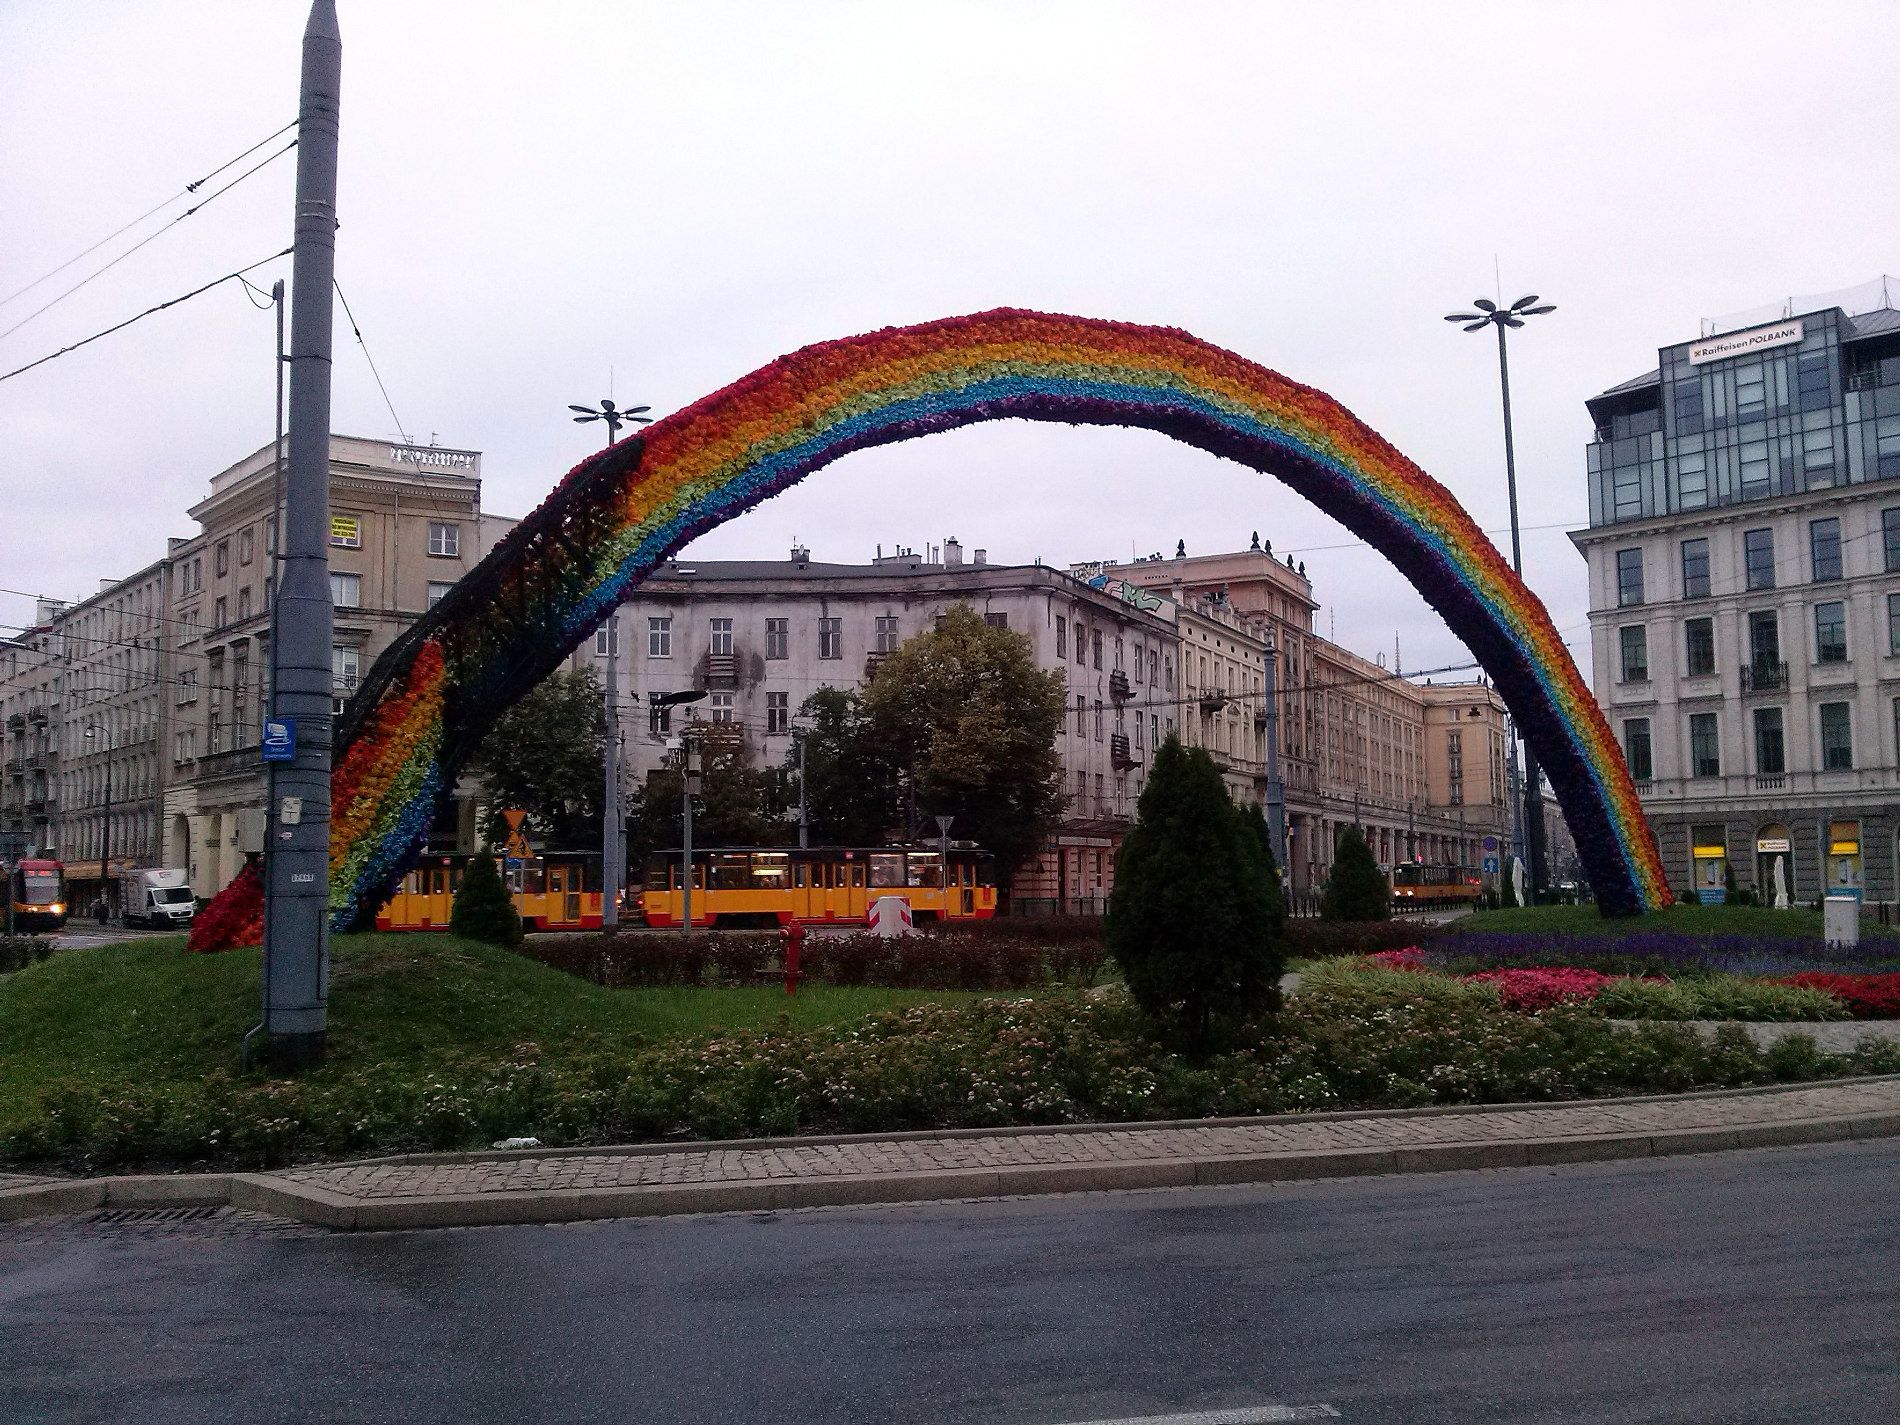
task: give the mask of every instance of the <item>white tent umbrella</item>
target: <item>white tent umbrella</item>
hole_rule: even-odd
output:
[[[1775,855],[1773,863],[1774,907],[1778,909],[1787,909],[1789,905],[1785,871],[1785,856]]]

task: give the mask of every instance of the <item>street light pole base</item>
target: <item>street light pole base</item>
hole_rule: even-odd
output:
[[[327,1034],[323,1031],[288,1034],[273,1034],[268,1042],[267,1059],[270,1067],[277,1072],[294,1073],[315,1067],[321,1063],[325,1055]]]

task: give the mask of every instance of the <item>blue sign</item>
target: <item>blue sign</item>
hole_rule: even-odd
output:
[[[1699,903],[1705,905],[1721,905],[1726,903],[1726,886],[1716,886],[1712,887],[1698,887],[1697,894]]]
[[[1500,867],[1499,858],[1493,855],[1486,855],[1482,861],[1482,870],[1484,875],[1498,875]]]
[[[294,762],[296,751],[296,730],[294,721],[290,719],[266,719],[263,725],[261,744],[262,761],[267,762]]]

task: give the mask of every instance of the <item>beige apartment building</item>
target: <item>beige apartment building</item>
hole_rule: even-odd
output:
[[[209,495],[187,512],[201,526],[198,535],[170,542],[173,627],[177,645],[167,787],[163,803],[165,864],[186,868],[197,895],[215,895],[262,845],[267,784],[258,746],[268,695],[273,513],[277,497],[273,446],[265,446],[212,478]],[[480,452],[408,445],[339,435],[331,438],[329,565],[335,615],[332,669],[339,714],[363,673],[395,637],[473,567],[514,522],[481,513]],[[474,809],[466,805],[438,830],[445,841],[459,842]]]

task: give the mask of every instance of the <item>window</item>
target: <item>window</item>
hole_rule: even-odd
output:
[[[361,575],[333,572],[329,576],[331,600],[335,608],[356,608],[361,606]]]
[[[594,652],[597,657],[604,657],[608,655],[611,644],[614,655],[618,656],[617,631],[614,620],[610,618],[608,622],[596,629],[594,636]]]
[[[1711,592],[1709,542],[1706,537],[1682,541],[1681,549],[1683,580],[1683,598],[1688,599],[1698,599],[1710,597]]]
[[[1085,663],[1085,653],[1086,643],[1085,630],[1078,619],[1074,628],[1074,658],[1077,665],[1082,667]]]
[[[440,557],[459,557],[459,526],[451,523],[431,521],[429,525],[428,542],[428,551],[431,556]]]
[[[1098,741],[1103,740],[1105,733],[1104,703],[1098,698],[1094,703],[1094,738]]]
[[[1815,605],[1816,662],[1824,664],[1845,663],[1848,659],[1847,635],[1844,602],[1831,601]]]
[[[1776,587],[1773,529],[1748,530],[1744,536],[1746,580],[1746,588],[1750,590],[1764,590]]]
[[[1900,572],[1900,507],[1882,510],[1882,524],[1884,551],[1884,568],[1886,572]]]
[[[1075,774],[1076,788],[1074,798],[1076,811],[1080,813],[1086,809],[1086,775],[1085,771],[1077,770]]]
[[[648,646],[649,657],[658,658],[669,658],[671,653],[670,616],[661,616],[648,618]]]
[[[1686,672],[1688,676],[1705,676],[1715,672],[1715,644],[1712,618],[1691,618],[1685,622],[1686,656]]]
[[[1847,702],[1821,703],[1819,710],[1822,748],[1822,765],[1825,770],[1852,770],[1853,762],[1850,706]]]
[[[1749,614],[1750,663],[1759,678],[1765,670],[1775,670],[1780,662],[1778,630],[1778,615],[1772,611],[1762,611]]]
[[[356,648],[332,647],[333,690],[340,694],[349,694],[357,688],[360,674],[360,653]]]
[[[1887,599],[1887,614],[1889,630],[1889,652],[1900,656],[1900,594],[1888,594]]]
[[[1693,776],[1720,776],[1719,736],[1717,715],[1713,713],[1690,714],[1689,723],[1691,747],[1691,771]]]
[[[184,705],[195,702],[198,694],[198,675],[196,670],[188,669],[179,673],[178,682],[177,704]]]
[[[1004,629],[1008,628],[1007,614],[1002,612],[985,612],[984,621],[989,627]]]
[[[427,587],[426,608],[434,608],[454,585],[450,582],[434,581],[429,581]]]
[[[1103,667],[1103,635],[1101,629],[1092,629],[1090,639],[1093,668],[1099,672]]]
[[[1816,582],[1839,580],[1842,576],[1842,555],[1840,521],[1836,516],[1810,521],[1811,578]]]
[[[672,706],[652,701],[649,706],[649,733],[655,735],[661,735],[670,732],[672,711]]]
[[[1619,630],[1621,668],[1619,681],[1623,683],[1643,682],[1648,680],[1646,628],[1642,626],[1627,626]]]
[[[874,620],[875,650],[879,652],[888,652],[895,651],[899,645],[898,620],[895,615],[876,616]]]
[[[1067,629],[1067,622],[1065,616],[1055,616],[1055,654],[1058,659],[1066,659],[1067,653],[1066,645]]]
[[[224,750],[224,718],[222,713],[214,711],[208,715],[207,726],[207,751],[214,755]]]
[[[214,600],[213,609],[213,628],[223,628],[228,622],[228,613],[227,598],[219,597]]]
[[[1783,714],[1781,708],[1758,708],[1753,713],[1756,772],[1760,775],[1781,775],[1786,771]]]
[[[1632,779],[1638,782],[1647,782],[1653,779],[1653,765],[1651,727],[1649,719],[1645,718],[1628,719],[1623,723],[1625,755]]]
[[[709,702],[710,708],[709,717],[711,722],[717,724],[731,724],[734,720],[734,706],[735,694],[728,692],[715,692],[710,695]]]
[[[767,726],[766,730],[768,735],[783,735],[789,731],[789,694],[785,692],[768,692],[766,696],[767,718]]]
[[[230,562],[230,544],[228,540],[224,540],[217,543],[214,550],[215,575],[220,578],[228,575]]]
[[[1075,731],[1078,736],[1086,736],[1086,700],[1083,694],[1076,694],[1075,699]]]
[[[1616,560],[1618,591],[1618,606],[1625,607],[1643,604],[1644,598],[1643,554],[1640,547],[1616,551]]]
[[[252,590],[248,587],[242,587],[238,593],[238,618],[240,622],[249,618],[252,612]]]
[[[335,547],[360,548],[362,543],[361,532],[362,524],[360,516],[343,514],[331,516],[330,544]]]
[[[819,640],[819,658],[824,659],[842,659],[842,643],[841,618],[819,618],[818,624]]]
[[[789,656],[789,619],[782,617],[766,619],[766,651],[765,655],[768,660],[786,660]]]
[[[250,529],[245,529],[239,534],[238,555],[240,565],[249,565],[254,559],[254,532]]]

